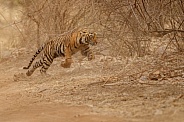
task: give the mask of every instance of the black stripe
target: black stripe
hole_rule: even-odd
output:
[[[61,43],[58,47],[58,51],[57,49],[59,55],[63,54],[62,53],[62,49],[61,51],[62,47],[62,45]]]
[[[39,49],[34,56],[38,55],[40,53]]]
[[[45,55],[47,59],[51,64],[53,60],[51,56],[49,55]]]
[[[57,42],[55,46],[56,53],[60,53],[58,52],[59,50],[59,46],[60,46]]]
[[[79,39],[79,43],[82,44],[83,44],[82,41],[82,37]]]
[[[45,62],[44,63],[45,65],[49,67],[50,65]]]
[[[35,54],[32,59],[33,61],[37,55],[38,54]]]
[[[64,44],[62,44],[63,50],[64,53],[65,52],[64,49],[65,51]],[[66,55],[63,53],[64,57]]]
[[[44,69],[48,69],[48,67],[43,67]]]
[[[41,60],[39,61],[40,65],[43,65],[43,62]]]

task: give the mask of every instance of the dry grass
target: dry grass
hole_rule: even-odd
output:
[[[106,60],[101,69],[105,71],[109,69],[114,73],[107,77],[101,79],[105,84],[111,81],[118,81],[125,77],[131,80],[132,77],[140,78],[146,71],[151,80],[160,78],[160,75],[166,74],[172,76],[167,72],[172,72],[181,68],[180,72],[183,72],[183,65],[182,52],[184,48],[183,33],[184,24],[182,18],[183,6],[179,5],[182,1],[178,0],[169,2],[167,0],[161,1],[152,1],[148,2],[144,1],[117,1],[119,0],[111,1],[98,1],[94,0],[82,2],[79,0],[71,0],[67,1],[63,0],[31,0],[27,2],[19,0],[16,2],[2,2],[0,13],[1,15],[1,35],[1,57],[7,57],[13,54],[17,48],[22,48],[16,51],[18,56],[20,50],[24,50],[24,47],[34,50],[41,44],[53,37],[75,28],[86,27],[98,33],[99,44],[94,50],[97,55],[103,55],[107,56],[105,60]],[[120,67],[110,66],[109,61],[114,60],[111,56],[116,57],[127,58],[127,64]],[[168,66],[167,56],[171,54],[174,61],[173,67]],[[159,78],[154,78],[154,73],[156,72]],[[16,49],[8,49],[8,51],[4,51],[6,47]],[[158,11],[154,8],[158,6]],[[166,14],[170,12],[170,15]]]
[[[149,1],[134,0],[136,1],[131,0],[129,1],[125,0],[121,1],[117,0],[113,1],[104,1],[92,0],[90,1],[72,0],[67,1],[63,0],[31,0],[27,1],[19,0],[14,1],[1,1],[3,8],[0,12],[2,17],[1,21],[8,26],[2,26],[1,30],[3,35],[6,33],[4,37],[8,40],[9,45],[5,45],[11,47],[25,46],[32,47],[34,45],[38,47],[47,40],[64,32],[71,30],[75,28],[86,27],[98,33],[99,40],[104,44],[98,47],[102,50],[105,48],[111,50],[109,55],[118,56],[120,55],[124,57],[131,56],[139,56],[139,57],[154,53],[152,49],[152,45],[154,41],[152,37],[161,38],[156,44],[160,45],[161,47],[166,46],[165,51],[170,50],[170,47],[176,51],[182,52],[184,47],[183,40],[183,30],[184,26],[183,21],[183,6],[181,6],[182,1],[180,0],[172,1],[168,2],[167,0],[159,1]],[[170,40],[163,44],[162,41],[165,39]],[[8,39],[7,38],[8,35],[12,35]],[[4,11],[5,8],[8,11]]]

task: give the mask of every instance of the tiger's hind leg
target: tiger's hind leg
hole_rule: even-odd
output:
[[[35,70],[39,67],[43,65],[42,60],[36,62],[35,63],[30,70],[29,69],[26,73],[27,76],[31,76]]]
[[[48,62],[44,62],[41,69],[40,68],[40,73],[43,75],[48,75],[46,72],[52,63],[54,61],[52,60]]]

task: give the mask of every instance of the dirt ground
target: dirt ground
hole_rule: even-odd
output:
[[[113,73],[119,72],[122,68],[126,68],[127,62],[120,58],[108,58],[98,55],[95,60],[89,62],[85,60],[79,62],[78,58],[74,58],[74,62],[69,70],[60,67],[61,58],[56,59],[48,71],[49,76],[41,76],[38,69],[30,78],[24,75],[26,71],[21,68],[27,65],[33,52],[25,54],[20,54],[19,56],[2,60],[0,64],[0,122],[79,122],[180,122],[184,121],[184,78],[180,77],[158,81],[149,81],[145,80],[141,81],[133,80],[112,79],[113,82],[108,82],[111,80],[105,80],[105,78]],[[143,83],[148,82],[150,83]]]

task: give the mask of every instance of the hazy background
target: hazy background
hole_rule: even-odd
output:
[[[135,56],[153,55],[156,53],[164,53],[168,51],[180,52],[184,50],[184,29],[184,8],[182,0],[177,0],[173,1],[167,0],[156,0],[152,1],[148,0],[80,0],[0,0],[0,39],[1,49],[19,48],[25,47],[35,49],[41,44],[47,40],[64,32],[79,27],[87,27],[89,30],[98,32],[99,41],[101,42],[97,52],[108,52],[108,55],[118,56],[119,55],[124,57]],[[3,54],[1,50],[1,58]]]

